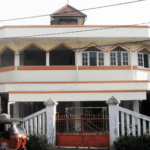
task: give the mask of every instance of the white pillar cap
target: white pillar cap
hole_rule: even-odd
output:
[[[110,99],[109,97],[109,100],[105,102],[109,105],[118,105],[120,102],[120,100],[116,99],[113,95]]]
[[[58,105],[58,101],[57,103],[54,99],[51,98],[46,101],[44,103],[45,106],[51,106]]]

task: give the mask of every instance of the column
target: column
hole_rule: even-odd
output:
[[[50,59],[49,56],[50,58],[50,53],[48,51],[46,54],[46,66],[49,66]]]
[[[15,53],[15,54],[14,60],[15,58],[14,62],[15,68],[15,73],[14,80],[17,81],[18,81],[17,67],[18,66],[21,64],[19,62],[21,61],[19,60],[20,58],[18,53]]]
[[[108,104],[109,112],[109,124],[110,140],[110,150],[113,150],[114,141],[118,140],[116,139],[119,138],[119,115],[118,108],[117,108],[120,102],[120,100],[116,99],[113,95],[106,103]]]
[[[134,100],[133,103],[133,111],[140,113],[139,112],[139,100]]]
[[[56,107],[58,104],[56,101],[51,98],[45,102],[44,103],[46,107],[47,124],[47,137],[48,143],[51,148],[55,148],[56,146],[56,116],[55,118],[56,114]]]
[[[80,106],[81,108],[81,102],[75,102],[75,117],[76,119],[81,118],[81,109],[79,109]],[[81,130],[81,120],[75,120],[75,130],[76,132],[80,132]],[[77,106],[78,108],[76,108]]]
[[[110,53],[108,52],[107,54],[105,51],[104,56],[104,66],[110,66]]]
[[[76,81],[78,81],[78,66],[80,66],[80,54],[77,49],[75,52],[75,59],[76,73]]]
[[[19,102],[15,102],[17,103],[13,104],[13,118],[18,119],[19,119]]]
[[[25,106],[24,108],[24,102],[20,102],[19,107],[19,116],[20,118],[24,118],[24,110]]]
[[[20,65],[19,61],[20,62],[19,58],[20,59],[19,53],[15,53],[15,55],[14,60],[15,58],[14,63],[15,67],[19,66]]]
[[[139,100],[134,100],[133,103],[133,111],[137,112],[138,114],[139,112]],[[135,123],[137,126],[137,118],[135,118]],[[137,131],[137,128],[136,129]]]

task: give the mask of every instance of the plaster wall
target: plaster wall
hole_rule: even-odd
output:
[[[75,70],[71,71],[73,70],[57,70],[59,71],[54,70],[50,71],[42,70],[40,71],[19,71],[17,72],[18,80],[19,81],[75,81],[76,79],[76,72]]]
[[[9,101],[16,101],[25,102],[29,101],[31,102],[38,101],[40,102],[48,100],[50,98],[52,98],[59,102],[60,101],[104,101],[108,100],[111,96],[115,96],[117,99],[122,100],[138,100],[140,99],[145,100],[146,98],[146,92],[126,92],[112,93],[106,92],[108,93],[44,93],[40,94],[36,93],[37,94],[28,93],[30,94],[9,93]]]
[[[148,89],[148,85],[150,85],[146,82],[136,82],[132,83],[38,83],[26,83],[10,84],[8,83],[4,84],[0,84],[0,88],[2,91],[0,92],[17,91],[94,91],[117,90],[144,90]]]
[[[17,70],[16,72],[14,71],[0,72],[0,82],[13,81],[55,81],[118,81],[122,80],[120,81],[126,80],[124,81],[132,80],[131,74],[131,70]],[[150,80],[150,71],[138,70],[133,70],[133,80]]]
[[[19,28],[15,27],[17,28],[8,28],[2,29],[0,30],[5,30],[5,32],[2,37],[2,38],[7,37],[29,36],[33,35],[45,35],[44,37],[81,37],[89,37],[89,34],[91,38],[94,37],[134,37],[142,37],[146,38],[150,35],[149,34],[148,28],[111,28],[106,30],[102,30],[102,29],[106,27],[85,27],[87,28],[79,27],[69,27],[65,28],[65,27],[60,28],[54,27],[41,28],[35,27],[37,28],[32,27],[28,28]],[[83,31],[84,30],[93,30],[91,31],[88,31],[82,32],[79,34],[78,32],[67,34],[55,34],[54,36],[54,33],[67,32],[79,31]],[[94,30],[91,29],[96,29],[98,30]],[[47,34],[51,34],[52,35],[47,35]],[[42,37],[44,36],[41,36]]]
[[[150,71],[138,70],[134,70],[133,72],[134,76],[134,80],[150,80]]]
[[[129,70],[79,70],[78,73],[78,80],[81,81],[107,81],[122,80],[131,80],[131,71]]]
[[[15,71],[9,71],[7,72],[0,72],[0,82],[10,81],[14,81],[15,77]]]

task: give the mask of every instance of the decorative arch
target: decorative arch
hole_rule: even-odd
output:
[[[14,61],[15,53],[16,51],[11,48],[10,47],[6,45],[7,46],[4,46],[2,50],[0,52],[0,56],[1,60],[0,67],[5,67],[14,66]]]
[[[143,47],[138,48],[132,52],[141,51],[142,49],[146,49],[145,48],[149,50],[150,52],[150,47],[146,45],[141,46]]]
[[[108,52],[103,48],[101,47],[97,44],[93,42],[91,43],[90,43],[83,48],[78,51],[80,52],[85,50],[89,47],[96,46],[97,48],[105,52]]]
[[[74,49],[73,51],[71,47],[64,43],[61,43],[59,44],[53,48],[48,51],[50,55],[49,57],[50,61],[50,65],[75,65],[75,53]]]
[[[113,46],[107,50],[107,53],[112,50],[119,46],[120,47],[128,51],[131,49],[123,45],[116,45],[114,46]]]
[[[15,53],[17,51],[15,50],[10,47],[6,45],[0,50],[0,54],[1,54],[7,49],[9,49]]]
[[[71,51],[76,51],[71,49],[74,49],[65,43],[61,43],[52,48],[47,51],[49,52],[53,50],[54,50],[60,46],[62,46],[62,45],[68,48],[69,49],[73,50]]]
[[[30,47],[30,46],[34,46],[42,50],[47,52],[48,51],[35,43],[30,43],[30,44],[18,50],[18,54],[19,53],[24,50]]]

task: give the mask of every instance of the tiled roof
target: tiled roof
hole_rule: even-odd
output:
[[[69,5],[66,5],[51,15],[52,16],[81,16],[86,17],[86,15],[78,10]]]

